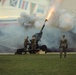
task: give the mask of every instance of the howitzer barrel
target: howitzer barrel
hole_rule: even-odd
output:
[[[43,28],[44,29],[46,21],[48,21],[46,18],[44,25],[43,24],[42,28],[40,32],[42,32]]]
[[[43,28],[44,30],[45,25],[45,23],[42,27],[42,28],[40,32],[42,32]]]

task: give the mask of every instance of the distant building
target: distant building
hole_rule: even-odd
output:
[[[8,17],[14,18],[19,17],[21,12],[25,12],[30,15],[31,14],[36,14],[37,16],[44,17],[46,15],[48,7],[50,0],[43,0],[45,1],[41,0],[5,0],[4,3],[0,2],[0,18],[10,18]]]
[[[35,13],[37,16],[41,17],[45,17],[47,13],[48,7],[50,3],[52,0],[0,0],[0,18],[10,18],[8,17],[13,18],[18,18],[19,17],[21,12],[25,12],[30,15],[31,14]],[[76,4],[76,0],[62,0],[62,3],[60,7],[61,9],[65,9],[70,12],[76,13],[76,6],[75,8]]]

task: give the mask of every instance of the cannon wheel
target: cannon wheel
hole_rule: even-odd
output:
[[[16,49],[18,50],[14,53],[17,54],[22,54],[23,51],[24,53],[24,48],[19,48],[21,49]]]
[[[45,53],[47,52],[47,46],[46,45],[42,45],[41,47],[40,45],[40,49],[46,52]]]

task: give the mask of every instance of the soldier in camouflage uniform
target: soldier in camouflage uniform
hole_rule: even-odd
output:
[[[66,40],[65,35],[63,35],[63,37],[60,41],[60,48],[59,46],[60,50],[60,58],[62,58],[62,52],[64,52],[64,58],[66,58],[66,50],[68,46],[67,42],[67,38]]]
[[[31,42],[31,49],[34,50],[36,49],[36,37],[33,36]]]
[[[27,36],[24,42],[24,51],[25,51],[29,48],[27,47],[29,43],[28,38],[28,36]]]

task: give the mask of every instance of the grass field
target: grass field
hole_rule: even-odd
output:
[[[59,55],[60,54],[45,54],[41,55],[35,54],[31,54],[29,55],[0,55],[0,75],[76,75],[76,54],[69,54],[68,53],[67,58],[61,58],[60,60]]]

